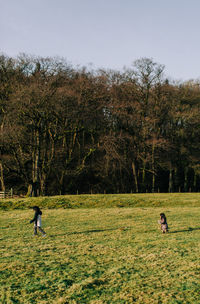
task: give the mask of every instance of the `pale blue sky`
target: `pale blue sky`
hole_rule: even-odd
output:
[[[10,56],[16,56],[20,53],[43,56],[60,56],[65,58],[74,65],[86,66],[92,62],[95,68],[102,68],[121,69],[125,66],[130,67],[134,60],[144,57],[152,58],[157,62],[165,65],[166,75],[177,80],[200,79],[200,0],[0,0],[0,51]]]

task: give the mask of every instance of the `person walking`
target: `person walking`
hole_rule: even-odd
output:
[[[38,206],[34,206],[33,209],[35,212],[34,218],[29,222],[32,223],[34,222],[34,235],[37,235],[37,230],[38,230],[43,234],[41,235],[46,236],[46,234],[44,230],[42,228],[42,219],[41,221],[42,212]]]

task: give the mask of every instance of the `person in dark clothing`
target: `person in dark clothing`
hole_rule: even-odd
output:
[[[160,221],[158,221],[160,225],[161,223],[161,229],[163,233],[167,233],[168,231],[168,226],[166,217],[164,213],[160,213]]]
[[[38,206],[34,206],[33,209],[35,212],[34,218],[29,222],[32,223],[34,222],[34,235],[37,235],[37,229],[41,232],[43,236],[46,236],[46,234],[44,230],[42,228],[42,223],[41,218],[42,212]]]

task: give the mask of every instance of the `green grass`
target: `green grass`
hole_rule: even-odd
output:
[[[31,198],[32,197],[9,199],[0,199],[0,209],[4,210],[21,209],[26,209],[37,204],[38,205],[43,208],[55,209],[62,208],[100,208],[123,207],[142,207],[149,206],[153,207],[180,206],[200,206],[200,193],[163,193],[157,194],[108,194],[86,195],[69,195],[49,197],[45,197]]]
[[[199,262],[200,242],[200,194],[147,195],[113,195],[50,198],[49,199],[67,200],[72,204],[77,204],[71,208],[47,209],[47,204],[43,211],[43,227],[47,233],[47,237],[33,236],[33,225],[28,223],[33,216],[33,211],[28,209],[20,210],[2,210],[0,216],[0,247],[1,252],[0,261],[0,303],[18,303],[29,304],[33,303],[64,304],[108,304],[129,303],[154,304],[158,303],[169,304],[200,304],[200,266]],[[169,234],[163,235],[159,229],[157,222],[160,212],[165,212],[167,216],[170,230]],[[48,198],[28,199],[30,200],[26,207],[37,203],[45,207],[42,201]],[[96,203],[96,208],[85,208],[91,206],[92,198]],[[124,202],[127,207],[121,208]],[[78,209],[78,203],[82,207]],[[113,208],[104,208],[109,206]]]

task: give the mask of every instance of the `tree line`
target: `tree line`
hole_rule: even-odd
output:
[[[31,196],[85,193],[176,192],[200,191],[200,112],[200,84],[198,80],[183,82],[170,81],[165,77],[164,66],[148,58],[142,58],[135,61],[132,66],[121,71],[109,70],[93,70],[82,67],[74,68],[63,58],[46,58],[30,56],[23,54],[16,58],[12,58],[5,55],[0,55],[0,186],[2,190],[12,187],[15,193]]]

